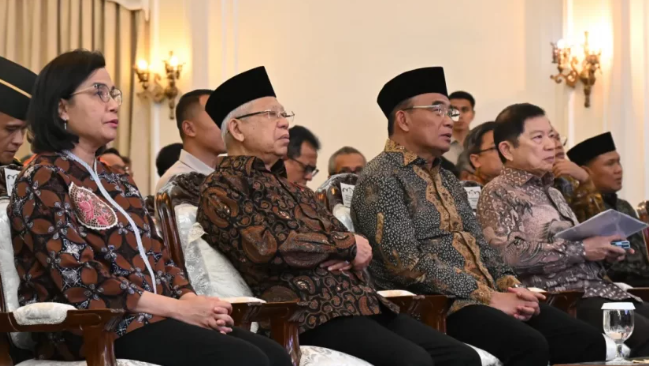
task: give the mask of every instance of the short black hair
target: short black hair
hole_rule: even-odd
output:
[[[501,142],[508,141],[513,144],[514,147],[518,146],[518,138],[524,132],[525,123],[528,119],[541,116],[545,116],[545,111],[538,106],[527,103],[521,103],[508,106],[496,117],[496,126],[494,130],[494,144],[498,147]],[[500,158],[504,164],[506,161],[499,148],[497,148]]]
[[[288,158],[296,158],[301,156],[301,149],[302,143],[306,141],[308,143],[315,149],[318,150],[320,149],[320,143],[318,139],[311,131],[306,128],[302,126],[297,125],[289,129],[289,141],[288,150],[287,154]]]
[[[168,169],[178,161],[180,156],[181,151],[183,148],[183,143],[175,143],[166,146],[161,149],[158,153],[156,160],[156,165],[158,176],[162,177]]]
[[[464,144],[464,149],[467,153],[467,158],[472,154],[478,154],[480,153],[484,135],[488,132],[495,130],[496,126],[496,122],[492,121],[488,121],[481,124],[472,129],[471,130],[465,139]],[[469,158],[468,160],[470,165],[475,169]]]
[[[453,163],[444,157],[442,157],[444,156],[440,157],[441,162],[440,163],[442,168],[449,171],[457,178],[459,178],[460,174],[460,172],[454,163]]]
[[[122,158],[122,156],[116,148],[108,148],[104,150],[103,150],[101,154],[102,155],[113,154],[121,158]]]
[[[180,98],[176,107],[176,119],[177,127],[179,131],[181,139],[184,139],[184,133],[182,129],[182,121],[190,119],[193,117],[194,109],[199,102],[200,97],[205,95],[209,95],[214,91],[207,89],[198,89],[187,93],[183,94]]]
[[[461,99],[468,100],[473,110],[475,107],[475,100],[473,96],[469,93],[464,91],[457,91],[452,93],[451,93],[449,97],[449,100],[457,99]]]
[[[414,97],[413,98],[409,98],[401,102],[393,109],[388,118],[388,136],[392,136],[394,132],[394,126],[396,118],[396,113],[401,110],[411,107],[411,102]]]
[[[64,122],[59,115],[59,104],[62,99],[69,99],[77,88],[95,71],[105,67],[105,60],[102,53],[79,49],[61,54],[46,65],[37,77],[27,115],[27,121],[29,129],[29,139],[33,152],[37,153],[70,150],[79,142],[79,137],[64,128]]]

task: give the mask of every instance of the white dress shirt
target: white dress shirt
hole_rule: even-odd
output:
[[[179,160],[167,170],[163,176],[159,180],[156,186],[156,192],[160,192],[166,183],[174,176],[180,174],[185,174],[193,172],[197,172],[206,175],[206,176],[212,173],[214,169],[183,149],[180,154]]]

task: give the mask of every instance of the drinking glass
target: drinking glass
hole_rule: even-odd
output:
[[[623,344],[631,335],[634,329],[634,311],[631,309],[603,309],[603,326],[605,334],[614,340],[616,344],[617,352],[616,358],[607,363],[624,364],[631,364],[633,363],[625,359],[622,353]]]

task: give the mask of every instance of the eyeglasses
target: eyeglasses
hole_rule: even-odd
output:
[[[319,170],[314,166],[305,164],[295,159],[291,158],[288,160],[291,160],[299,164],[302,169],[303,169],[304,173],[304,175],[309,175],[310,173],[312,177],[314,177],[318,174]]]
[[[354,169],[351,169],[346,167],[344,168],[343,168],[335,174],[346,174],[350,173],[355,174],[359,174],[362,172],[363,168],[364,167],[358,167]]]
[[[568,138],[565,138],[562,140],[560,135],[556,134],[554,137],[555,140],[561,143],[564,148],[567,144],[568,140]]]
[[[492,151],[497,149],[496,146],[495,146],[481,150],[478,151],[474,154],[480,154],[484,152]]]
[[[121,106],[122,102],[122,91],[115,87],[111,89],[106,85],[101,83],[96,83],[91,86],[73,93],[70,97],[81,93],[85,93],[89,91],[94,91],[96,95],[98,95],[103,102],[108,103],[111,98],[117,102],[118,106]]]
[[[460,111],[454,108],[449,108],[445,106],[441,105],[428,105],[426,106],[413,106],[403,109],[404,111],[408,110],[417,109],[427,109],[432,111],[436,113],[439,117],[448,116],[451,120],[455,122],[459,121]]]
[[[255,112],[236,117],[234,119],[240,119],[254,116],[259,115],[266,114],[267,119],[274,121],[278,119],[283,118],[287,119],[290,123],[293,121],[295,114],[292,112],[272,110],[265,110],[263,111]]]

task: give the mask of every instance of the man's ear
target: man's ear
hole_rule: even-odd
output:
[[[395,123],[399,128],[405,132],[409,132],[410,130],[410,121],[405,112],[403,111],[398,111],[395,115]]]
[[[184,120],[181,125],[181,126],[184,136],[196,137],[197,133],[196,128],[194,122],[188,120]]]
[[[508,161],[513,161],[513,155],[512,151],[514,147],[513,146],[510,141],[503,141],[498,144],[498,148],[500,152],[505,158]]]
[[[245,140],[245,136],[242,129],[242,121],[241,121],[237,119],[231,119],[227,125],[228,131],[231,136],[237,141],[239,142],[243,142]]]

